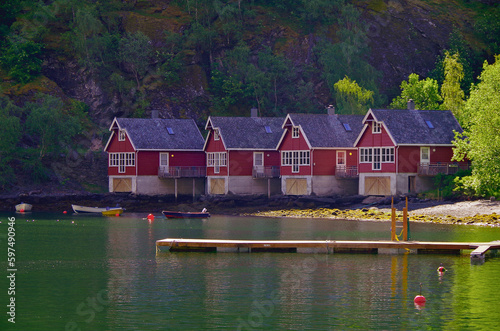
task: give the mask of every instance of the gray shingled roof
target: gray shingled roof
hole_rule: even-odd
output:
[[[414,145],[450,145],[454,138],[454,130],[462,133],[462,129],[451,111],[435,110],[400,110],[378,109],[371,109],[377,121],[383,121],[398,146],[407,144]],[[430,128],[425,121],[430,121],[434,128]]]
[[[225,144],[226,149],[275,149],[281,137],[283,131],[282,124],[285,118],[271,117],[210,117],[213,128],[219,128],[221,136]],[[269,126],[271,133],[266,132],[265,126]]]
[[[115,118],[120,128],[126,130],[127,134],[137,150],[203,150],[204,140],[193,119],[157,119]],[[174,133],[170,135],[167,128],[171,128]]]
[[[364,116],[360,115],[343,115],[337,114],[333,115],[323,114],[289,114],[290,118],[295,126],[301,126],[303,131],[307,138],[312,148],[319,148],[352,147],[358,136],[362,128],[362,121]],[[347,131],[344,126],[344,122],[350,125],[351,131]]]

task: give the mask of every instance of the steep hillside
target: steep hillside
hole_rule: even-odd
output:
[[[4,51],[29,41],[42,46],[41,50],[32,52],[32,58],[41,60],[40,71],[30,71],[27,79],[22,81],[9,71],[9,62],[4,58],[0,93],[20,107],[33,100],[39,92],[59,97],[67,105],[80,103],[88,119],[88,125],[72,143],[66,145],[56,157],[43,161],[57,181],[86,183],[80,168],[60,166],[69,157],[89,161],[107,142],[107,128],[114,116],[148,117],[152,110],[159,110],[160,117],[194,118],[201,127],[209,115],[248,115],[249,108],[258,107],[261,115],[272,116],[293,112],[322,112],[326,105],[336,103],[333,83],[347,75],[354,79],[363,87],[375,91],[375,106],[386,106],[399,92],[399,84],[413,72],[425,77],[432,75],[440,81],[438,62],[446,49],[459,51],[468,67],[469,83],[478,75],[483,60],[491,60],[499,41],[484,32],[492,13],[499,14],[498,4],[489,1],[441,0],[375,0],[339,1],[326,4],[307,1],[254,1],[249,4],[239,1],[109,1],[103,4],[88,0],[78,2],[64,1],[25,1],[21,7],[11,0],[0,7],[7,19],[0,30]],[[20,142],[20,147],[34,147],[37,139],[25,136]],[[105,173],[89,181],[92,185],[105,187]],[[20,117],[22,126],[26,118],[26,113]]]

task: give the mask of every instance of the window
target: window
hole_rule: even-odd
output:
[[[288,166],[292,165],[292,152],[290,151],[283,151],[282,154],[282,165],[284,166]]]
[[[164,167],[168,167],[168,153],[160,153],[160,166]]]
[[[267,134],[272,133],[272,131],[270,127],[271,126],[266,125],[265,128]]]
[[[174,133],[173,129],[171,127],[167,127],[167,130],[170,135],[173,135]]]
[[[394,147],[382,147],[380,148],[360,148],[359,151],[360,156],[359,161],[361,163],[372,163],[372,170],[381,170],[381,163],[395,163],[395,152]]]
[[[381,148],[382,152],[382,163],[393,163],[394,161],[394,148],[392,147]]]
[[[255,152],[254,155],[254,166],[259,167],[259,166],[263,166],[264,161],[263,158],[263,153],[261,152]]]
[[[343,123],[344,129],[349,132],[352,131],[352,130],[349,124],[347,123]]]
[[[430,147],[421,147],[420,152],[420,162],[423,163],[430,163]]]
[[[220,166],[225,166],[227,165],[226,152],[210,152],[212,153],[207,153],[207,166],[214,167],[215,174],[216,173],[218,173],[220,169]]]
[[[118,140],[121,141],[125,141],[126,137],[126,134],[124,130],[119,130],[119,135]]]
[[[430,129],[434,129],[434,127],[431,121],[427,120],[425,121],[427,125]]]
[[[337,166],[344,167],[346,166],[346,151],[337,151]]]
[[[293,127],[292,130],[292,138],[298,138],[299,136],[299,127]]]
[[[372,161],[372,148],[360,148],[360,163],[371,163]]]
[[[303,166],[310,165],[310,151],[282,151],[282,160],[281,162],[282,166],[292,166],[292,172],[297,173],[295,172],[299,172],[300,166]]]
[[[119,173],[123,173],[125,172],[127,165],[131,167],[135,166],[135,153],[131,152],[132,153],[109,153],[109,166],[112,167],[119,167]]]
[[[299,164],[302,165],[309,165],[310,163],[310,151],[300,151],[299,154]]]
[[[374,148],[373,151],[373,157],[372,170],[380,170],[381,168],[381,149],[379,148]]]
[[[214,153],[207,153],[207,166],[214,166]]]
[[[372,128],[372,133],[381,133],[381,124],[378,122],[373,121]]]
[[[214,140],[219,140],[220,138],[220,136],[219,129],[214,129]]]

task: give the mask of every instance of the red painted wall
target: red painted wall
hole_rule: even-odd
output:
[[[308,145],[301,131],[298,138],[292,138],[292,127],[286,127],[285,137],[283,139],[279,147],[279,151],[289,151],[300,150],[305,151],[310,150]],[[292,173],[292,166],[281,166],[280,171],[281,175],[285,175],[289,176],[291,175],[298,176],[311,175],[311,166],[299,166],[299,173]],[[312,152],[310,155],[310,163],[314,162],[312,159]],[[281,157],[281,152],[280,154],[280,159]],[[280,165],[281,163],[281,158],[280,160]]]
[[[229,176],[252,176],[253,158],[253,151],[229,151]]]
[[[186,167],[201,166],[205,166],[205,153],[201,151],[174,151],[168,152],[169,156],[169,167],[177,166]],[[136,163],[138,167],[138,175],[155,176],[158,174],[160,151],[139,151],[137,154],[137,158]],[[161,153],[165,153],[168,151],[161,151]]]
[[[394,145],[389,135],[382,125],[381,133],[372,133],[371,122],[368,128],[364,132],[361,139],[356,147],[373,147],[390,146],[394,146]]]
[[[292,138],[291,131],[291,127],[288,127],[284,129],[286,130],[286,131],[284,139],[282,141],[280,147],[279,145],[279,150],[283,150],[287,151],[292,150],[309,150],[309,147],[301,132],[301,133],[298,138]]]
[[[209,135],[208,141],[207,141],[205,149],[205,152],[209,153],[210,152],[225,152],[226,150],[223,143],[222,139],[216,140],[213,139],[214,135],[213,134],[213,130],[210,130]],[[215,173],[214,170],[215,168],[212,166],[208,167],[207,165],[207,176],[227,176],[228,174],[228,167],[219,167],[219,173]],[[226,155],[226,159],[230,156]]]
[[[109,144],[108,145],[107,152],[110,153],[134,152],[134,149],[127,135],[124,141],[118,141],[118,130],[114,130],[114,133]],[[126,167],[124,173],[119,173],[119,167],[115,166],[109,168],[109,153],[108,156],[108,176],[128,175],[135,175],[136,171],[135,167]],[[136,165],[138,164],[136,159]],[[136,157],[137,159],[137,154]]]
[[[107,153],[108,152],[114,153],[119,152],[134,152],[134,149],[127,135],[125,141],[118,141],[118,130],[115,130],[114,133],[113,137],[111,141],[108,145]]]
[[[335,175],[336,159],[336,150],[313,150],[313,156],[311,160],[313,163],[313,175]]]

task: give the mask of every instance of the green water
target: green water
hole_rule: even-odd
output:
[[[144,219],[147,215],[125,214],[121,217],[108,217],[38,213],[16,214],[2,213],[0,217],[0,266],[2,273],[0,284],[2,315],[0,330],[341,330],[350,329],[373,330],[492,330],[498,328],[500,292],[500,257],[491,257],[483,265],[471,265],[469,255],[398,255],[259,253],[156,253],[155,241],[166,237],[236,239],[276,239],[385,240],[390,237],[390,223],[297,219],[271,219],[244,217],[214,216],[207,220],[168,220],[157,217],[152,223]],[[422,224],[411,224],[411,232],[413,240],[466,241],[491,241],[500,239],[500,228]],[[15,281],[11,282],[8,261],[8,237],[15,237]],[[416,308],[412,299],[420,292],[420,282],[427,301],[425,307]],[[9,305],[12,296],[15,300],[15,324],[9,322]],[[15,217],[15,236],[9,235],[8,217]],[[442,262],[448,271],[442,277],[435,271]],[[15,294],[7,293],[14,283]]]

